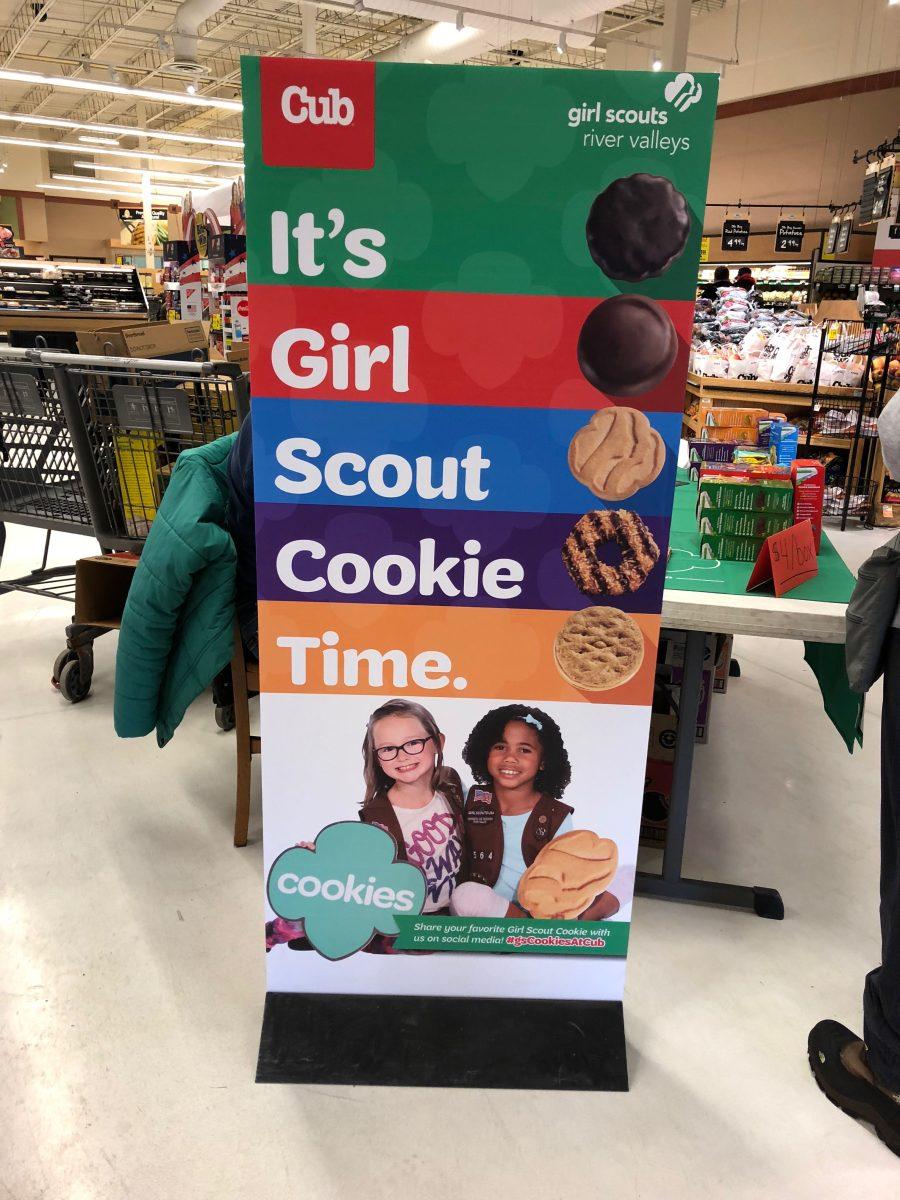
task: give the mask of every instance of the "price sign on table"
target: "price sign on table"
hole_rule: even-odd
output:
[[[767,538],[761,548],[745,590],[751,591],[770,581],[773,583],[776,596],[780,597],[817,575],[818,569],[814,534],[811,521],[805,520]]]

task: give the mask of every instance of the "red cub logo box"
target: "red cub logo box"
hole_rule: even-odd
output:
[[[260,63],[262,126],[262,158],[266,166],[369,170],[374,166],[374,117],[375,63],[352,63],[321,59],[289,59],[261,58]]]

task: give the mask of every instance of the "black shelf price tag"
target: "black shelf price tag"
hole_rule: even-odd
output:
[[[775,253],[797,253],[801,251],[805,230],[805,222],[796,220],[780,220],[777,225],[775,239]]]
[[[722,250],[744,251],[748,249],[750,230],[749,220],[741,219],[728,219],[723,222],[721,244]]]
[[[840,223],[837,235],[835,247],[835,253],[842,254],[846,252],[849,245],[849,241],[852,229],[853,219],[852,215],[848,215],[843,218]]]

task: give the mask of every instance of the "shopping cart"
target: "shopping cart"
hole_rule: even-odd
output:
[[[20,578],[0,580],[0,593],[19,590],[71,601],[74,597],[74,567],[47,567],[51,532],[58,531],[91,535],[92,521],[63,410],[58,396],[52,370],[37,363],[27,350],[0,346],[0,564],[5,546],[5,523],[19,523],[47,530],[41,565]]]
[[[180,453],[237,430],[249,407],[248,378],[236,364],[195,361],[144,360],[29,350],[24,358],[31,371],[43,378],[63,418],[59,423],[68,437],[67,484],[79,497],[77,531],[94,535],[104,553],[123,551],[139,554]],[[108,629],[74,622],[66,627],[67,644],[54,663],[53,682],[73,703],[85,698],[90,689],[93,670],[93,641]],[[73,530],[54,513],[45,528]],[[68,591],[53,593],[69,600],[74,596],[74,577]],[[35,502],[25,513],[34,519]],[[6,586],[22,586],[17,580]]]

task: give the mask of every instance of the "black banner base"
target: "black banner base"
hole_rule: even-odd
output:
[[[611,1002],[309,994],[269,992],[266,998],[256,1079],[259,1083],[342,1084],[397,1086],[627,1091],[628,1081],[622,1002]]]

